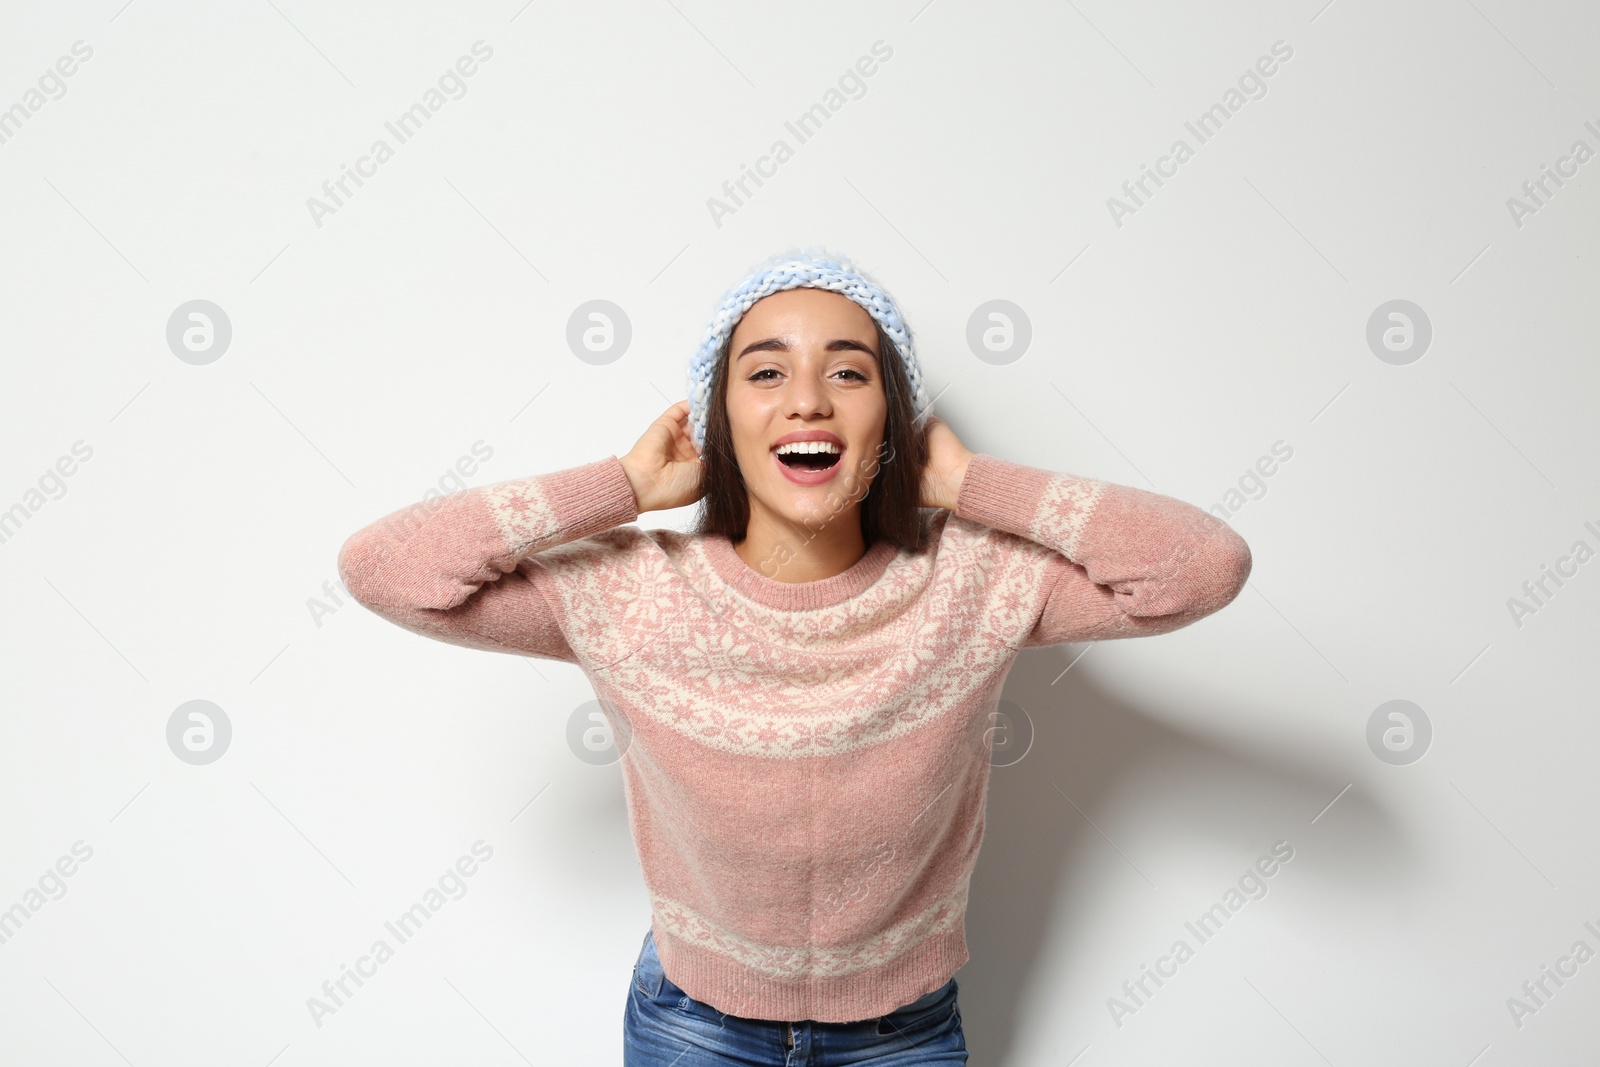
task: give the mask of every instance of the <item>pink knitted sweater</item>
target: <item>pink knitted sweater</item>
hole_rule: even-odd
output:
[[[1234,598],[1251,571],[1250,549],[1231,527],[1196,507],[1158,493],[1025,466],[980,453],[968,465],[955,510],[923,509],[929,542],[919,554],[880,541],[837,576],[806,582],[782,582],[747,565],[727,538],[637,528],[637,502],[618,457],[455,493],[392,513],[352,535],[338,553],[339,572],[355,600],[405,629],[462,646],[567,661],[582,669],[606,710],[619,750],[625,796],[664,972],[691,996],[729,1014],[768,1020],[856,1021],[881,1016],[944,985],[969,958],[963,927],[968,888],[983,834],[992,708],[1022,647],[1164,633],[1213,613]]]

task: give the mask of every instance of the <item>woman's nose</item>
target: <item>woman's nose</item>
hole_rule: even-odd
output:
[[[790,381],[788,400],[791,413],[804,416],[816,414],[826,414],[828,405],[825,388],[822,382],[813,377],[805,375],[797,375]]]

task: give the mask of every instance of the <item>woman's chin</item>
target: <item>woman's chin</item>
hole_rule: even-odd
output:
[[[824,485],[807,487],[788,484],[773,487],[773,493],[765,498],[766,509],[779,520],[791,527],[802,528],[821,534],[833,528],[844,520],[859,521],[858,508],[840,483],[828,483]]]

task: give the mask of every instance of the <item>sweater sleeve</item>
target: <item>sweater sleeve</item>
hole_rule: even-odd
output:
[[[956,516],[1020,536],[1054,551],[1046,564],[1043,588],[1047,589],[1023,646],[1159,634],[1180,628],[1220,609],[1236,597],[1250,574],[1253,559],[1245,541],[1225,523],[1197,507],[1171,497],[1126,486],[1026,466],[977,453],[970,460],[958,493]]]
[[[382,617],[413,632],[463,646],[574,662],[578,659],[563,633],[561,599],[555,595],[550,575],[531,555],[637,519],[637,500],[620,460],[614,455],[595,462],[550,473],[463,490],[397,510],[350,535],[338,553],[338,573],[354,599]]]

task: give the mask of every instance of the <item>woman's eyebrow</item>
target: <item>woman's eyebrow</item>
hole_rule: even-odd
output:
[[[770,338],[751,343],[741,350],[736,359],[752,352],[763,351],[786,351],[789,347],[785,340],[778,338]]]
[[[788,351],[790,347],[787,341],[781,338],[768,338],[745,346],[735,358],[736,360],[746,354],[759,351]],[[847,338],[831,340],[825,347],[825,351],[857,350],[876,357],[876,352],[866,344]]]

